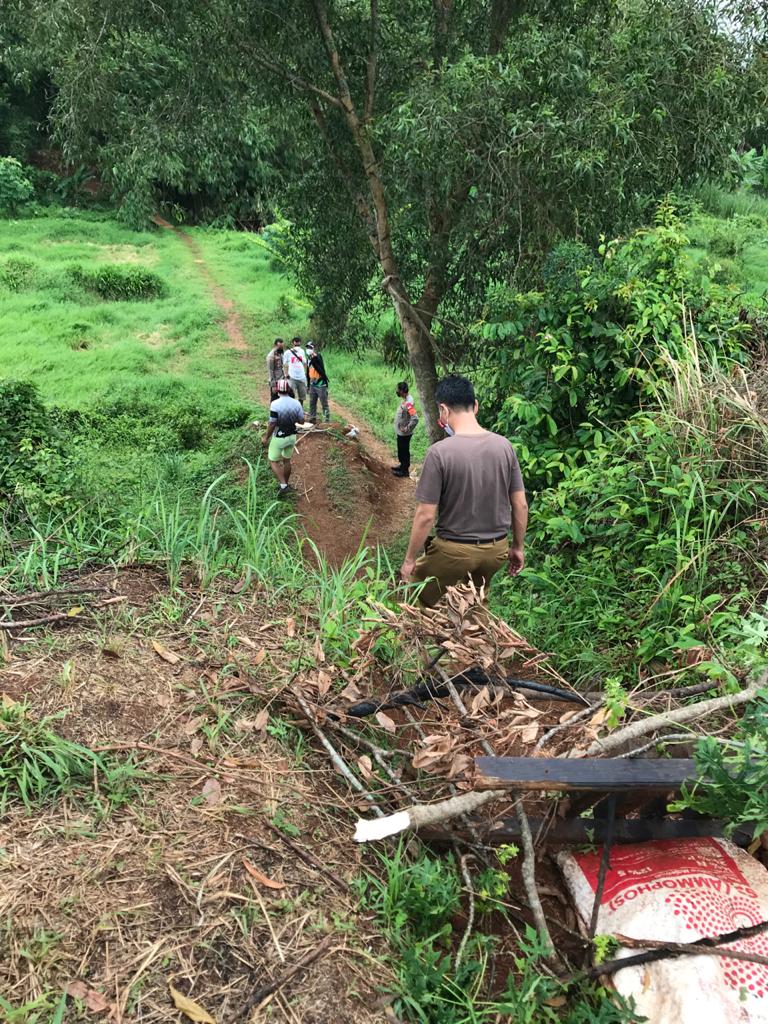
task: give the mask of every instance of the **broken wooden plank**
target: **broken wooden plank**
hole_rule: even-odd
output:
[[[653,759],[595,758],[573,759],[561,758],[494,757],[482,756],[475,758],[475,788],[480,789],[540,790],[565,792],[578,791],[592,791],[604,793],[643,789],[657,791],[678,790],[685,781],[695,780],[697,773],[695,762],[690,759]]]

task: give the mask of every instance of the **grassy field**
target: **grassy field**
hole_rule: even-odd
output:
[[[64,568],[117,551],[129,556],[158,554],[178,564],[201,528],[200,504],[212,484],[232,511],[269,503],[269,475],[249,420],[264,413],[264,355],[276,334],[299,330],[304,318],[287,281],[254,237],[228,231],[195,231],[213,276],[239,304],[248,351],[236,351],[223,327],[224,318],[195,254],[179,235],[163,228],[136,233],[103,213],[61,208],[44,217],[0,222],[0,363],[0,399],[6,467],[0,472],[0,493],[7,486],[14,510],[0,538],[0,566],[20,581],[43,578],[48,584]],[[14,405],[11,380],[33,383],[47,412]],[[237,482],[245,459],[256,467],[250,495]],[[286,318],[289,302],[297,313]]]

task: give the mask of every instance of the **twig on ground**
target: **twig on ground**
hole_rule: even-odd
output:
[[[269,930],[271,938],[279,959],[283,964],[285,961],[285,956],[274,929],[268,912],[262,896],[254,879],[249,876],[248,880],[253,890]]]
[[[315,734],[326,750],[332,762],[341,775],[348,781],[351,787],[361,793],[365,800],[370,803],[372,812],[378,817],[384,817],[384,813],[376,803],[376,799],[360,782],[318,725],[306,700],[297,689],[289,690],[295,698]]]
[[[82,609],[75,614],[68,612],[58,612],[32,619],[12,621],[10,620],[0,621],[0,630],[11,630],[27,628],[68,620],[73,621],[81,621],[86,615],[99,608],[127,600],[126,596],[117,596],[105,599]]]
[[[466,927],[455,957],[454,964],[454,972],[458,971],[474,926],[475,912],[475,892],[470,873],[467,865],[468,855],[465,854],[458,857],[459,865],[466,888],[468,896],[468,911]]]
[[[590,757],[612,753],[625,744],[670,725],[684,724],[719,712],[731,710],[754,699],[768,680],[768,673],[764,673],[756,683],[737,693],[702,701],[690,706],[679,708],[635,722],[605,737],[597,739],[587,748],[586,756]]]
[[[768,965],[768,956],[756,953],[717,946],[712,947],[699,944],[673,943],[660,940],[640,940],[621,935],[614,935],[620,944],[632,948],[645,948],[655,950],[664,950],[675,951],[685,955],[711,955],[761,964]]]
[[[92,593],[109,593],[111,588],[104,586],[79,586],[69,588],[28,593],[16,596],[11,594],[0,596],[0,605],[11,607],[20,607],[30,604],[43,603],[51,598],[66,597],[73,595]]]
[[[609,795],[607,805],[608,815],[605,838],[603,842],[603,847],[599,869],[597,883],[588,933],[588,939],[593,940],[596,932],[600,907],[602,900],[608,869],[610,865],[610,855],[613,839],[616,811],[616,793]]]
[[[598,709],[602,704],[601,700],[580,711],[569,717],[566,721],[558,723],[552,727],[542,735],[536,743],[533,749],[535,752],[543,748],[550,739],[559,732],[568,728],[573,725],[581,722],[585,719],[591,717]]]
[[[669,943],[639,940],[628,940],[628,944],[635,942],[647,947],[654,947],[645,952],[623,958],[619,958],[596,965],[586,971],[576,973],[563,980],[567,983],[582,977],[592,978],[615,973],[625,968],[686,955],[714,955],[728,958],[748,960],[759,963],[768,963],[768,958],[755,954],[721,948],[726,944],[753,937],[768,930],[768,920],[755,925],[749,926],[716,936],[703,938],[691,943]],[[623,941],[622,937],[617,936],[619,942]]]
[[[519,796],[514,799],[514,807],[520,829],[523,854],[521,873],[527,897],[537,930],[549,950],[549,957],[555,956],[555,950],[543,910],[535,878],[535,851],[529,821],[521,800]],[[461,715],[466,718],[468,713],[452,681],[439,666],[438,671],[446,685],[454,704]],[[480,744],[488,756],[494,757],[495,753],[490,744],[483,739]]]
[[[248,998],[241,1012],[241,1019],[247,1017],[252,1009],[258,1010],[262,1003],[273,994],[282,988],[297,974],[309,966],[328,952],[335,936],[331,934],[326,936],[317,946],[302,957],[294,966],[290,968],[274,981],[255,990]]]

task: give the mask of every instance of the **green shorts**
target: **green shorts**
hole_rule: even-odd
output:
[[[278,462],[281,460],[289,460],[293,453],[297,439],[297,435],[293,434],[285,437],[272,436],[269,444],[268,453],[268,458],[270,462]]]

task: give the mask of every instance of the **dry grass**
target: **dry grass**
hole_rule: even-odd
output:
[[[312,859],[343,881],[359,870],[360,853],[349,844],[349,826],[330,766],[310,751],[300,762],[264,730],[253,728],[254,716],[274,692],[272,657],[258,640],[266,621],[258,605],[202,601],[188,626],[173,626],[160,622],[165,595],[155,573],[135,570],[119,574],[120,591],[130,595],[130,606],[105,614],[97,628],[66,627],[12,646],[11,658],[0,675],[0,689],[16,697],[26,696],[35,715],[69,709],[60,731],[97,749],[135,750],[155,779],[142,785],[143,801],[98,824],[69,801],[30,816],[16,810],[0,823],[0,992],[15,1007],[46,994],[55,998],[74,981],[103,994],[113,1021],[179,1021],[169,994],[168,983],[200,1003],[220,1022],[250,1019],[242,1014],[252,992],[280,975],[331,934],[326,955],[273,996],[252,1019],[363,1022],[376,1019],[374,986],[387,978],[384,966],[370,971],[371,941],[364,922],[354,926],[354,898],[312,865]],[[272,888],[253,883],[243,859],[282,887]],[[284,841],[274,821],[291,830],[290,840],[311,859],[300,859]],[[94,1019],[71,1002],[66,1021]],[[150,645],[153,638],[177,661],[171,665]],[[274,620],[263,633],[276,646],[280,635]],[[239,634],[252,644],[229,640]]]

